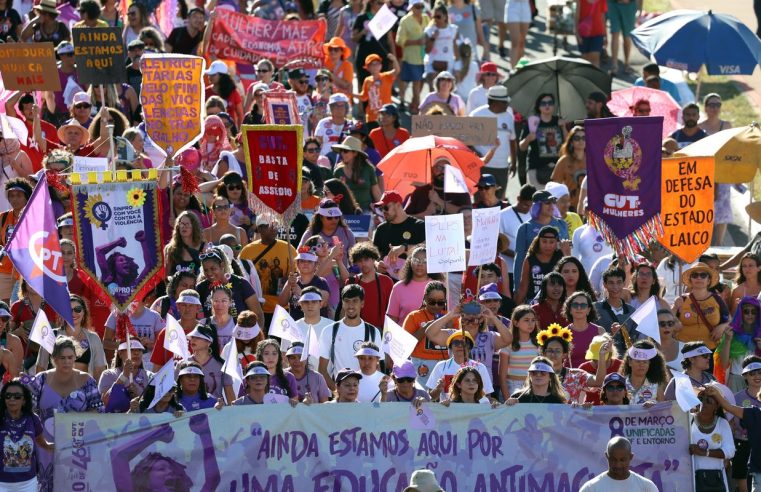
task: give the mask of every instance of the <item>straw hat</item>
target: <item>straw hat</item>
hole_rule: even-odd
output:
[[[56,8],[57,2],[54,0],[41,0],[39,4],[34,6],[33,8],[39,11],[48,13],[58,16],[59,12]]]
[[[690,274],[697,272],[706,272],[709,274],[710,282],[709,286],[716,285],[719,281],[719,276],[717,272],[709,267],[706,263],[698,262],[683,272],[681,276],[681,280],[684,285],[689,286],[690,278]]]
[[[72,128],[77,130],[81,133],[82,137],[82,145],[86,145],[89,141],[90,135],[87,129],[79,123],[76,119],[73,118],[69,120],[57,130],[57,134],[60,141],[62,142],[66,141],[64,137],[67,130]]]
[[[345,138],[341,144],[335,145],[331,147],[333,151],[338,152],[341,150],[347,150],[356,152],[366,157],[368,156],[362,149],[362,144],[360,140],[355,137],[350,136]]]
[[[325,56],[328,56],[330,48],[340,48],[343,50],[342,57],[345,60],[349,59],[351,55],[351,49],[346,45],[344,40],[340,37],[333,37],[329,42],[323,45],[323,51]]]

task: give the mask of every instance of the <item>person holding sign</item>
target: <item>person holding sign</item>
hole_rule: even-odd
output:
[[[426,384],[432,401],[444,401],[449,399],[449,394],[452,390],[452,384],[455,376],[463,366],[471,367],[479,373],[484,392],[487,396],[494,391],[489,371],[483,363],[471,359],[466,355],[471,353],[474,345],[473,335],[466,331],[463,336],[462,331],[456,331],[446,338],[445,345],[449,350],[450,359],[439,361],[433,368]]]
[[[704,263],[699,262],[683,272],[681,278],[683,284],[689,288],[689,294],[683,294],[675,300],[672,309],[678,316],[683,328],[677,333],[676,338],[682,342],[701,341],[711,350],[715,349],[718,342],[728,328],[729,314],[727,306],[718,294],[709,291],[709,287],[719,282],[719,274]]]

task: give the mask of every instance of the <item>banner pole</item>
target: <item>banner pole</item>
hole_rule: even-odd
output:
[[[131,339],[129,329],[126,330],[127,336],[127,352],[128,358],[131,362]],[[133,374],[131,373],[129,377],[129,380],[130,386],[133,382]]]

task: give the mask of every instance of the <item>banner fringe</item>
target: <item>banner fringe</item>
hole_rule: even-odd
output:
[[[630,234],[622,238],[618,238],[611,228],[607,224],[604,219],[599,216],[592,211],[588,211],[588,221],[603,237],[608,244],[614,249],[619,257],[623,256],[632,260],[636,260],[636,256],[648,250],[651,242],[656,241],[664,234],[660,213],[656,214]]]
[[[274,220],[284,227],[290,229],[290,224],[293,220],[301,211],[301,195],[299,192],[294,201],[283,214],[279,214],[267,205],[252,193],[249,192],[249,207],[254,214],[258,217],[260,216],[272,218]],[[290,230],[287,232],[290,238]]]

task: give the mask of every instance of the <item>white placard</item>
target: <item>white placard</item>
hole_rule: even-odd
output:
[[[452,215],[429,216],[425,217],[426,246],[427,250],[427,269],[428,273],[460,272],[466,270],[464,223],[462,214],[454,214]]]
[[[476,266],[494,262],[497,255],[497,247],[500,222],[500,207],[490,207],[492,208],[472,209],[472,233],[470,245],[470,255],[468,261],[468,266]]]
[[[445,167],[444,188],[444,193],[463,193],[470,194],[462,172],[459,168],[447,164]]]
[[[81,173],[94,172],[107,172],[109,169],[108,158],[86,157],[75,156],[73,162],[73,172]]]
[[[392,360],[396,366],[401,366],[409,357],[417,345],[418,341],[414,336],[405,330],[387,316],[385,318],[384,335],[382,349]]]
[[[398,19],[396,15],[390,10],[387,4],[384,4],[368,23],[368,28],[375,38],[379,40],[392,28]]]

